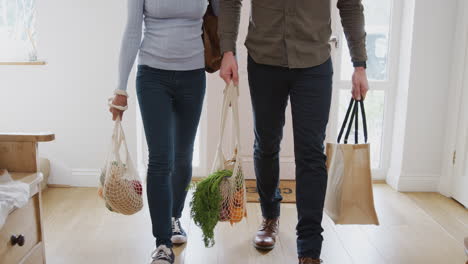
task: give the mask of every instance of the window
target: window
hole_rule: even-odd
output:
[[[192,162],[192,166],[195,167],[199,167],[200,165],[200,155],[201,157],[200,148],[200,131],[197,131],[197,133],[194,144],[193,158]]]
[[[365,9],[366,29],[367,34],[366,43],[368,59],[367,66],[368,66],[367,73],[369,80],[380,81],[384,81],[388,79],[388,63],[389,37],[391,17],[391,0],[363,0],[363,4]],[[342,66],[341,79],[346,80],[350,80],[353,70],[347,45],[342,45],[341,47],[343,55],[341,59]],[[341,39],[345,40],[344,33]]]
[[[382,142],[383,128],[385,95],[384,91],[375,90],[371,90],[367,95],[365,103],[366,116],[368,131],[368,140],[371,144],[371,162],[372,168],[379,168],[381,163]],[[343,121],[345,116],[349,104],[351,90],[340,90],[339,101],[339,107],[340,105],[338,120]],[[363,143],[363,132],[361,128],[359,131],[359,142]],[[352,135],[348,141],[354,143],[354,138]],[[361,117],[359,115],[360,125],[362,125]]]
[[[0,61],[36,61],[37,59],[35,20],[35,0],[0,0]]]
[[[384,134],[391,118],[388,118],[387,114],[392,106],[387,97],[389,96],[389,90],[394,82],[391,69],[392,59],[396,55],[389,53],[395,49],[391,49],[392,30],[397,27],[393,25],[396,21],[392,19],[393,14],[392,10],[395,0],[363,0],[367,34],[366,43],[368,59],[367,64],[367,74],[369,79],[370,91],[367,96],[365,103],[369,136],[368,141],[371,145],[371,161],[373,170],[380,170],[385,169],[387,165],[382,153],[385,153]],[[342,27],[338,23],[336,26],[335,35],[340,36],[343,41],[336,51],[335,60],[335,88],[338,88],[335,97],[338,104],[335,110],[335,130],[339,130],[348,106],[350,97],[351,79],[354,70],[351,61],[348,47]]]

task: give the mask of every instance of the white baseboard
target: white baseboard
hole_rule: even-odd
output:
[[[57,175],[49,180],[49,184],[72,186],[73,187],[98,187],[99,178],[101,173],[101,169],[90,169],[76,168],[71,170],[70,175],[62,174],[62,177],[57,177]],[[406,175],[399,178],[397,191],[408,192],[437,192],[440,176],[438,175],[423,175],[419,176],[415,175]],[[295,164],[293,158],[283,158],[280,162],[281,172],[280,176],[282,180],[295,180]],[[252,159],[247,158],[243,160],[244,172],[246,179],[255,179],[254,168],[254,164]],[[143,180],[146,176],[146,170],[139,170],[140,176]]]
[[[100,169],[90,169],[76,168],[71,170],[71,176],[67,177],[54,178],[53,182],[48,182],[51,184],[66,185],[80,187],[97,187],[99,178],[101,172]],[[294,157],[280,157],[280,178],[283,180],[295,180],[295,162]],[[245,174],[246,179],[255,179],[254,164],[252,156],[242,157],[244,176]],[[399,186],[404,189],[411,188],[413,185],[418,186],[417,182],[412,178],[416,178],[421,181],[422,177],[410,177],[406,180],[409,182]],[[146,166],[140,164],[138,171],[142,179],[146,179]],[[194,168],[194,177],[206,176],[202,173],[198,173]],[[435,180],[437,183],[435,188],[437,188],[438,180],[438,175]],[[431,188],[426,191],[433,191]]]
[[[72,178],[74,182],[72,184],[73,186],[82,187],[97,187],[99,184],[99,178],[101,174],[101,170],[99,169],[72,169]]]
[[[438,192],[438,188],[440,177],[439,175],[402,175],[398,182],[398,186],[397,190],[403,192]]]
[[[386,177],[386,183],[396,190],[398,189],[398,183],[401,171],[401,168],[390,167],[388,170]]]
[[[295,180],[295,162],[294,157],[280,157],[280,178],[286,180]],[[242,159],[243,169],[244,175],[246,179],[255,179],[254,162],[252,156],[243,156]],[[209,174],[209,171],[211,168],[211,164],[207,164],[210,166],[209,168],[193,168],[193,177],[204,177]],[[142,179],[146,178],[146,170],[147,158],[145,158],[145,161],[140,164],[138,169]]]
[[[71,169],[71,172],[67,174],[63,173],[58,174],[56,173],[53,178],[49,180],[49,184],[54,185],[59,185],[75,187],[98,187],[99,178],[101,173],[100,169],[81,169],[74,168],[76,169]]]

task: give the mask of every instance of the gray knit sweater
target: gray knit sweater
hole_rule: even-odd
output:
[[[139,52],[138,64],[146,65],[156,68],[166,70],[178,70],[180,71],[204,68],[204,50],[203,43],[201,38],[203,17],[206,11],[208,0],[128,0],[128,21],[125,30],[122,43],[119,64],[119,79],[117,89],[126,90],[129,74],[134,64],[137,53]],[[216,13],[218,8],[218,0],[212,2]],[[144,21],[144,34],[142,31]]]

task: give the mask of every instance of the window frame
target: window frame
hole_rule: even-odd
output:
[[[398,85],[398,69],[400,52],[401,21],[403,6],[402,0],[392,0],[391,9],[388,39],[387,72],[387,80],[369,80],[370,91],[384,91],[385,94],[383,116],[383,122],[380,159],[380,167],[371,169],[375,180],[384,180],[390,165],[390,160],[394,113],[394,109],[396,93],[395,87]],[[334,62],[334,89],[333,96],[334,106],[332,106],[330,124],[328,130],[328,142],[335,142],[335,140],[341,120],[338,120],[339,96],[339,91],[344,90],[349,90],[351,85],[351,80],[341,80],[342,60],[342,45],[346,45],[346,41],[342,39],[343,33],[343,28],[341,24],[341,19],[339,15],[339,10],[336,8],[337,0],[332,0],[332,28],[334,37],[338,39],[338,46],[331,49]]]

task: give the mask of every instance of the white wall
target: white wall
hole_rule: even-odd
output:
[[[464,76],[468,66],[468,59],[467,55],[468,47],[468,2],[460,0],[457,9],[457,17],[455,31],[455,35],[451,59],[453,60],[451,73],[450,88],[448,91],[447,110],[444,147],[441,158],[442,162],[442,173],[439,184],[439,191],[446,196],[451,196],[453,183],[452,178],[454,172],[453,154],[457,147],[457,136],[460,137],[459,124],[460,112],[462,108],[460,104],[463,93],[463,86],[466,81],[466,76]],[[459,155],[464,151],[458,151]]]
[[[397,94],[397,111],[394,124],[393,152],[388,182],[400,191],[437,191],[443,165],[441,161],[444,140],[447,111],[447,96],[451,77],[453,41],[455,36],[455,28],[457,1],[419,0],[414,0],[414,14],[410,12],[413,0],[404,2],[407,7],[404,13],[402,33],[404,33],[402,41],[400,81]],[[412,36],[407,35],[411,26],[411,16],[413,16],[413,25]],[[409,74],[405,69],[409,68]]]
[[[40,144],[41,154],[51,159],[52,169],[50,183],[82,185],[95,185],[98,170],[103,164],[110,140],[112,125],[106,103],[116,86],[118,53],[126,14],[124,1],[102,0],[98,1],[86,0],[47,0],[37,2],[37,24],[39,57],[48,61],[47,66],[0,66],[0,131],[52,131],[56,133],[55,142]],[[135,158],[135,109],[134,107],[125,114],[124,123],[128,137]],[[130,88],[131,93],[130,104],[135,106],[134,89]]]

